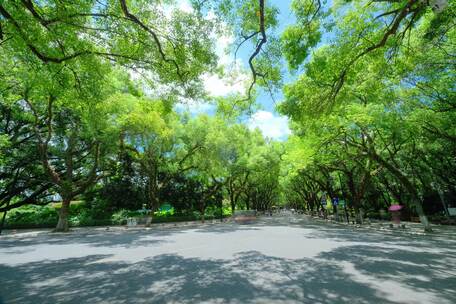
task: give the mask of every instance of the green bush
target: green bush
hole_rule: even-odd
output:
[[[231,207],[223,207],[223,214],[224,218],[226,216],[231,216],[232,214],[232,212]]]
[[[55,227],[58,221],[58,213],[61,207],[61,203],[54,203],[44,206],[29,205],[14,209],[7,213],[5,228],[42,228],[46,227],[50,228]],[[108,214],[103,210],[103,206],[98,206],[94,204],[88,205],[81,201],[75,201],[70,204],[69,219],[70,226],[85,226],[110,225],[111,221],[110,214]]]
[[[69,218],[70,226],[93,226],[95,221],[89,209],[83,209],[78,213],[70,216]]]
[[[69,223],[71,227],[84,226],[113,225],[126,225],[128,218],[135,217],[142,217],[146,215],[139,210],[133,211],[122,209],[111,214],[104,209],[105,205],[96,203],[87,204],[82,201],[73,202],[70,206]],[[30,205],[11,210],[7,215],[5,228],[52,228],[56,226],[58,219],[58,212],[61,207],[61,203],[54,203],[44,206],[40,206]],[[201,219],[201,214],[197,211],[192,211],[178,215],[174,213],[174,209],[164,211],[156,212],[152,218],[152,223],[162,223],[188,221],[196,221]],[[218,219],[220,215],[220,209],[216,207],[208,207],[204,216],[206,220]],[[229,216],[231,210],[227,209],[223,210],[225,216]]]
[[[127,223],[128,213],[130,211],[122,209],[112,214],[111,219],[112,224],[117,225],[124,225]]]
[[[201,220],[201,216],[199,212],[195,211],[189,214],[173,215],[169,213],[155,213],[152,219],[152,223],[165,223],[171,222],[194,221]],[[138,217],[142,217],[145,215],[138,211],[120,210],[112,214],[111,219],[111,223],[115,225],[125,225],[128,218]],[[205,217],[206,220],[218,219],[219,215],[217,213],[213,214],[206,214]]]
[[[138,211],[133,211],[122,209],[112,214],[110,219],[113,225],[124,225],[127,223],[127,219],[131,217],[140,217],[145,215],[142,212]]]
[[[215,217],[220,216],[220,207],[210,206],[206,208],[205,212],[205,216],[212,217],[217,216]]]
[[[58,220],[58,214],[56,209],[50,205],[42,206],[31,205],[27,205],[10,211],[7,214],[5,228],[29,228],[48,227],[52,227],[56,225]]]
[[[161,205],[158,211],[154,212],[154,215],[157,216],[171,216],[175,214],[175,209],[171,204],[167,203]]]

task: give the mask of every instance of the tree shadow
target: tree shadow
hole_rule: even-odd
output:
[[[330,252],[321,253],[319,257],[328,260],[350,262],[363,275],[372,276],[379,281],[393,281],[408,287],[412,290],[419,291],[424,291],[438,295],[442,300],[446,300],[450,303],[456,303],[456,273],[454,270],[456,260],[453,252],[449,253],[445,251],[439,252],[434,251],[430,252],[411,246],[407,249],[389,248],[374,246],[357,245],[355,246],[338,247]]]
[[[290,260],[265,256],[258,252],[244,252],[237,255],[234,260],[204,260],[193,258],[186,258],[176,255],[161,255],[133,264],[118,262],[98,262],[110,256],[106,255],[94,255],[81,258],[66,259],[53,262],[48,261],[25,264],[18,267],[0,266],[2,277],[0,292],[6,303],[191,303],[272,303],[276,302],[297,303],[333,303],[338,301],[345,303],[393,303],[380,296],[376,290],[367,285],[354,281],[337,266],[305,259],[301,260]]]
[[[260,221],[251,225],[226,224],[156,230],[137,230],[90,232],[86,234],[41,235],[34,237],[0,239],[0,248],[8,248],[6,256],[32,249],[36,245],[59,244],[88,244],[95,247],[108,247],[108,250],[82,253],[86,256],[54,260],[41,260],[9,266],[7,261],[0,261],[0,304],[7,303],[163,303],[354,303],[456,303],[454,266],[456,249],[452,240],[444,240],[439,237],[414,237],[394,236],[363,230],[354,230],[334,225],[324,225],[304,220],[295,224],[273,219],[269,221]],[[195,232],[222,234],[238,231],[253,231],[276,226],[303,228],[304,237],[329,240],[336,246],[311,258],[290,259],[266,255],[256,250],[238,252],[230,259],[198,258],[186,257],[176,254],[145,254],[145,259],[127,261],[128,256],[116,255],[116,249],[150,245],[146,250],[155,250],[153,245],[168,241],[165,237],[191,230]],[[393,298],[401,290],[407,292],[410,298]],[[398,291],[387,289],[399,285]],[[297,245],[296,250],[305,250]]]
[[[5,237],[0,240],[0,248],[16,248],[33,246],[37,244],[55,245],[70,244],[86,244],[97,247],[115,247],[122,246],[133,247],[162,242],[158,240],[144,240],[145,236],[152,235],[159,237],[165,237],[177,232],[175,230],[167,229],[169,230],[158,230],[154,231],[140,230],[127,230],[105,231],[92,231],[73,233],[61,233],[55,234],[50,232],[48,233],[43,233],[36,236],[24,237],[19,236],[11,237]]]

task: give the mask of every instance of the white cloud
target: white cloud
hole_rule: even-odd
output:
[[[250,76],[244,71],[242,61],[238,58],[235,62],[233,57],[229,54],[227,54],[226,50],[234,40],[233,35],[221,35],[219,36],[214,36],[216,43],[216,53],[219,58],[218,64],[225,68],[223,75],[211,74],[207,74],[203,75],[204,87],[209,94],[213,96],[224,96],[235,93],[239,94],[243,94],[246,88],[245,85]]]
[[[264,136],[275,139],[285,139],[291,132],[288,126],[288,118],[281,116],[276,116],[271,112],[260,110],[253,115],[247,122],[248,127],[252,130],[256,128],[260,129]]]
[[[226,23],[222,22],[218,24],[220,30],[214,31],[209,36],[215,40],[215,52],[219,59],[217,64],[225,68],[223,75],[211,74],[207,73],[202,76],[205,90],[212,96],[216,97],[220,96],[224,96],[235,93],[239,93],[241,94],[245,92],[245,83],[249,77],[243,70],[243,64],[241,60],[234,60],[234,56],[230,53],[228,49],[234,41],[235,39],[234,35],[230,27]],[[170,19],[175,10],[179,10],[186,13],[193,13],[194,10],[189,0],[178,0],[170,4],[163,5],[159,8],[165,18]],[[205,17],[208,20],[217,22],[215,12],[211,11],[208,11]],[[191,108],[195,105],[190,105],[187,107]]]
[[[209,114],[214,111],[215,107],[213,104],[208,103],[204,102],[193,101],[189,101],[184,103],[180,102],[175,105],[175,110],[178,112],[186,112],[186,111],[193,115],[204,114]]]
[[[215,40],[215,52],[219,59],[218,66],[224,68],[222,73],[207,73],[202,75],[202,79],[204,87],[208,94],[214,97],[226,96],[232,94],[245,94],[246,88],[250,78],[250,74],[246,71],[243,63],[241,59],[234,60],[234,55],[230,53],[229,49],[235,39],[234,34],[230,27],[226,23],[222,22],[218,24],[219,30],[211,32],[210,37]],[[164,4],[159,7],[160,12],[164,18],[171,19],[173,12],[177,10],[188,13],[195,12],[189,0],[177,0],[169,4]],[[184,101],[182,107],[178,108],[182,110],[187,109],[192,113],[209,112],[208,105],[201,106],[201,103],[188,103]],[[219,22],[214,11],[208,11],[205,17],[208,20]],[[133,70],[131,73],[132,79],[137,80],[143,76]],[[166,88],[161,87],[148,90],[155,93],[166,91]]]
[[[189,2],[185,0],[182,0],[178,2],[178,9],[184,12],[188,13],[192,13],[194,12],[193,8]]]
[[[245,82],[247,79],[246,75],[240,74],[230,75],[226,75],[222,78],[215,74],[204,74],[203,77],[204,85],[205,89],[210,95],[215,96],[225,96],[234,93],[243,93],[245,90]]]
[[[194,11],[193,7],[192,6],[189,1],[185,0],[180,0],[175,3],[167,4],[163,4],[157,7],[155,7],[155,9],[159,9],[165,18],[170,19],[173,13],[176,9],[181,11],[185,13],[193,13]]]
[[[234,64],[234,60],[232,56],[228,53],[226,51],[229,46],[234,42],[234,37],[232,33],[226,33],[215,37],[216,39],[216,53],[219,58],[219,64],[222,65],[229,65]]]
[[[219,59],[217,64],[225,69],[223,75],[209,74],[203,75],[203,79],[205,88],[208,93],[213,96],[224,96],[235,93],[238,94],[243,94],[246,89],[246,83],[250,76],[245,71],[243,62],[239,59],[234,60],[234,56],[229,52],[229,48],[235,40],[234,34],[228,25],[222,22],[220,25],[220,31],[215,31],[211,34],[211,38],[215,40],[215,52]],[[209,11],[206,17],[208,20],[212,20],[216,18],[215,13],[211,11]]]

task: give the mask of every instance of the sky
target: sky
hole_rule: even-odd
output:
[[[253,51],[252,46],[247,44],[239,50],[236,63],[234,65],[234,54],[225,54],[225,50],[234,40],[234,32],[230,35],[214,37],[217,41],[216,45],[217,47],[216,51],[219,57],[219,64],[230,67],[235,76],[228,78],[220,78],[216,75],[205,74],[203,77],[205,88],[210,95],[217,96],[224,96],[233,93],[245,93],[243,82],[250,78],[250,71],[248,68],[248,59]],[[291,132],[288,126],[288,118],[277,113],[274,101],[280,101],[282,97],[281,93],[275,94],[274,99],[267,93],[261,90],[256,102],[260,105],[258,110],[250,116],[243,119],[243,122],[251,129],[259,128],[262,132],[264,136],[277,140],[285,140]],[[279,26],[277,30],[278,33],[282,32],[285,27],[294,21],[294,17],[289,8],[291,0],[270,0],[269,3],[279,8],[278,22]],[[177,110],[188,110],[191,114],[206,113],[210,113],[214,111],[214,106],[210,104],[200,102],[198,103],[189,103],[177,105]],[[178,8],[184,11],[191,11],[192,9],[187,0],[182,0],[178,1]],[[285,75],[284,80],[286,82],[290,80],[289,75]]]

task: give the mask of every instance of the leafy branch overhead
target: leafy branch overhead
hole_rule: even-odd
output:
[[[152,4],[148,9],[123,0],[95,4],[86,1],[49,3],[48,7],[30,0],[24,0],[16,2],[7,2],[0,5],[1,26],[0,30],[3,47],[15,48],[21,52],[28,51],[44,64],[67,64],[77,58],[101,57],[115,63],[139,70],[147,70],[166,83],[175,83],[186,88],[197,79],[202,72],[213,68],[215,63],[215,54],[210,51],[212,43],[207,34],[211,25],[209,21],[195,16],[190,17],[181,12],[166,16],[163,8]]]
[[[414,0],[400,1],[388,1],[353,1],[343,2],[330,8],[326,5],[315,4],[311,1],[294,1],[293,8],[297,17],[297,25],[291,25],[285,31],[282,37],[284,44],[285,55],[291,68],[297,69],[302,67],[306,73],[296,82],[288,86],[287,90],[300,90],[298,86],[303,86],[304,90],[318,90],[318,100],[310,99],[313,109],[317,112],[330,109],[336,104],[340,95],[347,93],[342,88],[350,86],[354,83],[363,81],[363,71],[365,63],[384,56],[387,60],[392,61],[397,54],[409,50],[413,31],[430,41],[438,41],[454,23],[454,6],[448,6],[447,1],[431,2]],[[321,37],[333,37],[321,42]],[[319,42],[322,46],[320,49],[315,48]],[[309,50],[314,52],[311,57]],[[315,73],[320,68],[321,72]]]
[[[288,1],[242,0],[138,1],[120,0],[98,1],[17,0],[0,2],[0,226],[22,217],[21,212],[26,209],[41,217],[40,210],[46,210],[51,224],[59,231],[67,231],[71,225],[96,224],[98,220],[121,223],[140,210],[149,222],[165,214],[187,219],[224,217],[242,208],[268,212],[278,207],[294,208],[310,214],[337,219],[362,224],[365,217],[384,218],[381,213],[393,203],[402,205],[411,217],[418,217],[426,231],[431,230],[431,222],[449,215],[447,202],[456,195],[456,117],[455,68],[456,44],[456,1],[386,0],[354,0],[350,1],[294,0]],[[268,107],[267,95],[282,98],[276,106],[277,113]],[[82,205],[81,219],[75,220],[75,200]],[[253,106],[259,109],[253,116],[244,115]],[[233,76],[226,73],[230,63],[235,64]],[[59,201],[57,213],[51,202]],[[344,203],[337,207],[337,198]]]

